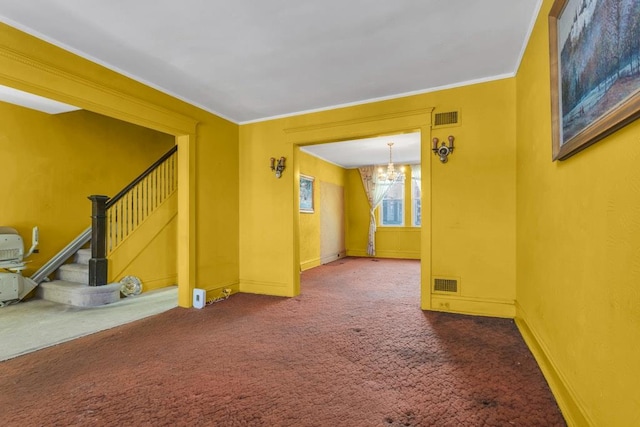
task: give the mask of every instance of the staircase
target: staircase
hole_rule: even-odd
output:
[[[91,257],[91,249],[79,249],[74,256],[73,263],[65,264],[59,267],[55,274],[56,280],[41,283],[37,289],[37,295],[41,298],[49,301],[81,307],[92,307],[117,302],[120,298],[120,283],[114,283],[101,286],[88,286],[89,278],[89,260]]]
[[[84,231],[37,271],[29,278],[39,285],[36,292],[40,298],[54,302],[81,307],[91,307],[117,302],[120,298],[121,283],[108,283],[108,261],[115,262],[110,256],[137,230],[144,224],[155,224],[151,219],[152,214],[161,211],[160,206],[177,194],[177,146],[175,146],[112,198],[95,194],[89,197],[92,201],[92,225]],[[81,249],[90,242],[94,250],[93,255],[91,249]],[[46,281],[54,272],[56,280]],[[73,256],[73,263],[64,263]],[[145,246],[140,246],[138,252],[144,250]],[[124,270],[120,264],[119,274]],[[165,220],[160,226],[167,225]],[[131,251],[125,251],[131,257]]]

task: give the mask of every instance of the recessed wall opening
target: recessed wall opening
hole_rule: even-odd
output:
[[[152,169],[148,169],[175,147],[176,141],[173,135],[8,87],[0,85],[0,110],[13,120],[2,130],[5,152],[12,153],[10,164],[18,171],[31,169],[36,158],[39,170],[58,170],[65,164],[74,164],[73,173],[61,174],[43,187],[41,174],[28,174],[20,184],[8,187],[8,198],[22,202],[8,205],[1,226],[14,227],[23,238],[31,235],[31,227],[37,226],[40,234],[40,250],[31,257],[22,276],[33,278],[37,287],[21,301],[20,305],[28,305],[35,296],[50,301],[91,306],[105,303],[74,296],[83,294],[80,285],[87,285],[88,260],[92,257],[85,231],[91,224],[92,203],[87,196],[102,195],[112,198],[121,193],[120,202],[105,214],[105,246],[109,256],[109,268],[106,274],[107,284],[117,284],[125,277],[135,277],[142,281],[144,292],[177,285],[177,263],[164,263],[162,268],[143,262],[142,251],[127,251],[136,239],[149,240],[140,245],[163,259],[175,259],[177,251],[177,201],[177,154]],[[154,229],[145,230],[146,237],[133,231],[156,212],[156,208],[168,214]],[[73,241],[74,249],[63,253],[65,246]],[[119,289],[114,289],[114,303],[120,297]],[[68,259],[69,265],[58,265]],[[149,173],[137,181],[147,169]],[[125,226],[129,240],[125,242]]]
[[[345,140],[301,146],[297,158],[300,177],[299,189],[299,244],[300,272],[347,257],[368,257],[374,260],[387,258],[420,260],[421,218],[422,207],[421,186],[421,132],[404,132],[375,137]],[[374,229],[372,242],[369,237],[370,228]],[[396,176],[389,174],[391,168]],[[372,217],[371,201],[374,205]],[[418,276],[416,283],[421,283]]]

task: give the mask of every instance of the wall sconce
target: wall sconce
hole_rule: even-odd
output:
[[[275,174],[276,178],[280,178],[285,168],[285,161],[286,161],[285,157],[282,157],[276,161],[275,157],[271,157],[270,160],[270,167],[272,171],[275,171]]]
[[[435,155],[439,156],[441,162],[445,164],[448,160],[448,156],[454,151],[454,136],[450,135],[448,138],[449,145],[447,146],[443,140],[440,146],[438,146],[439,139],[434,137],[433,140],[433,146],[432,150]]]

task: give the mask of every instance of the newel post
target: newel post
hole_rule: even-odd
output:
[[[108,269],[108,265],[106,257],[106,201],[110,198],[103,195],[92,195],[88,197],[92,202],[92,225],[91,248],[92,256],[89,262],[89,286],[101,286],[107,284]]]

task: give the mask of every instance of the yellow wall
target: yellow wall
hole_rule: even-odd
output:
[[[91,224],[91,202],[86,198],[93,193],[113,196],[160,157],[174,145],[174,137],[86,111],[78,111],[55,115],[51,115],[5,103],[0,103],[0,115],[3,119],[3,124],[0,128],[0,151],[2,160],[3,202],[0,211],[0,225],[15,227],[25,240],[25,246],[30,246],[31,228],[37,224],[40,231],[40,253],[32,256],[25,274],[29,275],[33,272]]]
[[[235,292],[238,288],[239,262],[239,249],[238,236],[239,232],[238,133],[238,126],[192,107],[190,114],[198,119],[196,155],[196,192],[195,196],[196,206],[196,287],[209,290],[231,287]]]
[[[574,425],[625,426],[640,425],[640,394],[637,381],[640,376],[640,243],[640,122],[635,122],[565,161],[552,163],[548,35],[547,16],[553,1],[545,0],[517,77],[517,279],[518,321],[549,380],[568,420]]]
[[[108,274],[110,283],[120,281],[123,277],[133,275],[140,279],[144,292],[177,284],[177,192],[175,192],[166,199],[112,251],[108,255],[109,263]]]
[[[182,279],[179,292],[180,306],[191,306],[191,289],[198,287],[210,290],[232,286],[237,289],[239,273],[238,235],[239,231],[238,207],[239,203],[238,180],[238,125],[158,91],[12,28],[0,23],[0,83],[74,105],[95,112],[175,135],[178,144],[179,168],[178,272]],[[67,221],[66,215],[57,214],[51,219],[63,222]],[[50,244],[64,244],[64,238],[49,239]],[[26,196],[21,196],[13,202],[22,205]],[[30,222],[25,219],[21,227],[28,227]]]
[[[423,146],[423,213],[425,220],[421,231],[423,308],[510,316],[517,295],[517,322],[545,372],[568,419],[575,425],[640,425],[640,406],[635,379],[639,377],[640,271],[640,221],[639,122],[635,122],[564,162],[551,162],[547,13],[553,0],[544,0],[541,13],[516,78],[364,105],[239,126],[8,27],[0,23],[0,82],[91,110],[180,136],[192,120],[198,123],[195,139],[187,138],[189,186],[180,188],[194,195],[191,232],[197,231],[197,239],[180,235],[179,246],[193,246],[196,264],[193,286],[213,289],[238,284],[244,291],[293,296],[299,292],[299,247],[296,179],[300,170],[294,145],[422,129],[427,146],[432,135],[442,139],[451,133],[456,137],[456,151],[444,166]],[[21,166],[8,170],[20,191],[10,198],[5,187],[0,221],[15,226],[27,237],[31,225],[40,221],[39,210],[65,229],[82,228],[70,215],[52,204],[38,206],[30,193],[53,194],[61,184],[67,191],[72,183],[60,184],[50,170],[49,158],[28,147],[17,151]],[[421,109],[461,110],[462,125],[431,134]],[[431,275],[461,278],[461,296],[444,298],[429,295]],[[41,222],[42,259],[50,248],[68,241],[50,226]],[[275,179],[268,167],[268,158],[286,156],[290,163],[282,179]],[[16,150],[7,135],[16,130],[0,130],[3,158]],[[21,112],[29,123],[18,132],[30,132],[31,124],[43,119],[37,113]],[[94,177],[69,164],[75,182]],[[16,107],[1,106],[3,119],[16,114]],[[109,182],[95,182],[101,192],[110,193]],[[353,232],[360,222],[347,221],[347,229]],[[50,139],[41,126],[32,131]],[[180,303],[188,305],[188,292]],[[348,178],[346,191],[355,184]]]
[[[367,257],[369,221],[369,204],[365,194],[358,169],[347,170],[347,179],[348,191],[346,220],[348,225],[347,239],[347,255]],[[384,258],[421,259],[420,246],[421,227],[384,227],[379,224],[380,212],[380,206],[376,211],[376,218],[378,222],[375,245],[376,251],[375,257]],[[412,220],[411,205],[411,167],[405,166],[405,225],[410,225]]]
[[[242,291],[280,295],[296,295],[299,291],[299,258],[295,223],[299,221],[297,211],[295,172],[300,169],[295,162],[278,181],[268,167],[268,158],[284,156],[293,159],[295,145],[419,130],[423,130],[423,184],[425,225],[421,234],[423,285],[422,307],[461,312],[513,316],[515,293],[515,109],[515,78],[364,105],[244,125],[240,128],[240,231],[240,285]],[[451,133],[455,135],[457,148],[447,164],[443,166],[429,150],[430,130],[430,113],[417,124],[414,118],[433,108],[441,112],[460,109],[462,121],[460,126],[432,133],[442,139]],[[453,297],[430,297],[429,292],[431,270],[438,275],[461,277],[461,295]],[[347,231],[350,235],[361,222],[347,219]],[[346,191],[349,195],[356,185],[350,172]],[[433,259],[429,254],[433,246]]]
[[[438,296],[432,299],[433,308],[491,314],[510,317],[514,315],[515,285],[515,112],[513,108],[515,100],[515,79],[506,79],[490,83],[480,84],[442,92],[439,111],[449,111],[445,108],[461,108],[461,127],[433,131],[433,135],[443,141],[450,135],[454,135],[456,150],[443,165],[435,155],[431,154],[432,174],[432,200],[433,276],[459,278],[460,297],[453,300]],[[423,200],[424,210],[428,209],[429,200]]]
[[[367,256],[368,233],[369,227],[369,204],[364,190],[358,169],[348,169],[346,175],[346,206],[345,211],[346,231],[345,242],[348,256]]]
[[[323,201],[321,197],[320,185],[327,182],[344,188],[345,182],[345,169],[327,162],[303,152],[299,152],[298,155],[300,173],[306,175],[314,177],[314,213],[299,213],[300,267],[301,271],[321,265],[321,208]]]

